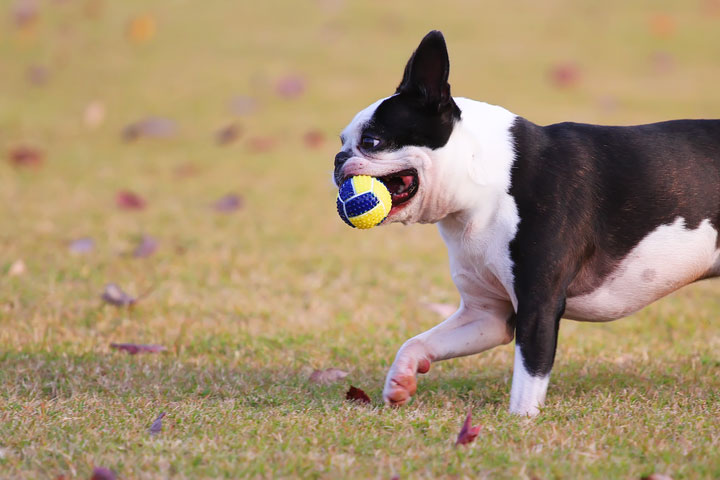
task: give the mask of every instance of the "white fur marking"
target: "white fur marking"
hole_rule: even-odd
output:
[[[516,344],[515,351],[513,375],[511,391],[510,406],[510,412],[521,415],[534,416],[539,413],[539,408],[544,404],[549,380],[549,375],[543,376],[533,376],[526,368],[520,346]]]
[[[690,230],[685,228],[685,220],[679,216],[672,224],[660,226],[644,238],[627,256],[604,283],[591,293],[568,299],[565,316],[570,319],[596,321],[609,321],[626,316],[683,286],[700,278],[713,269],[720,256],[720,252],[716,248],[717,232],[706,218],[696,229]]]

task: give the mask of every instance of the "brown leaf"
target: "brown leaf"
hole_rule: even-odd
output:
[[[340,369],[334,368],[328,368],[324,370],[314,370],[309,377],[309,381],[313,383],[320,384],[328,384],[336,382],[341,380],[347,377],[348,373]]]
[[[304,136],[304,142],[307,148],[316,149],[322,147],[325,141],[325,136],[321,131],[317,130],[311,130],[306,132]]]
[[[466,418],[458,435],[455,445],[466,444],[470,443],[475,440],[479,433],[481,428],[480,426],[471,426],[471,409],[468,409],[468,413]]]
[[[580,80],[580,69],[574,62],[567,62],[558,64],[552,67],[549,73],[550,80],[555,87],[562,88],[569,88],[577,85]]]
[[[143,210],[146,206],[146,201],[142,197],[135,193],[131,191],[127,190],[123,190],[116,193],[116,204],[118,208],[125,210]]]
[[[346,394],[346,400],[357,402],[364,404],[370,404],[371,400],[369,396],[361,389],[357,388],[351,385],[350,388]]]
[[[128,307],[134,305],[138,299],[129,295],[120,288],[117,284],[109,283],[105,287],[101,297],[106,303],[120,307]]]
[[[146,258],[154,254],[158,246],[158,242],[152,237],[148,235],[143,235],[142,239],[133,252],[133,256],[136,258]]]
[[[650,474],[652,475],[642,477],[641,480],[674,480],[669,475],[657,473]]]
[[[87,253],[93,250],[95,246],[95,243],[93,239],[89,237],[83,237],[72,241],[69,245],[70,252],[80,254]]]
[[[216,140],[217,144],[222,145],[226,145],[235,142],[241,136],[242,130],[237,124],[231,124],[219,130],[216,134]]]
[[[142,137],[151,138],[169,138],[177,135],[177,126],[174,121],[166,118],[158,117],[149,117],[140,120],[125,127],[122,134],[125,141],[133,141]]]
[[[12,149],[8,152],[8,159],[10,163],[17,167],[37,167],[41,166],[44,160],[44,153],[40,150],[35,148],[24,146],[19,146]]]
[[[114,472],[108,468],[102,467],[95,467],[93,470],[92,475],[90,480],[116,480],[116,476]]]
[[[293,99],[299,97],[304,93],[306,86],[305,78],[296,74],[291,74],[283,77],[278,80],[275,86],[275,92],[281,97],[287,99]]]
[[[225,213],[229,213],[239,209],[243,206],[243,198],[236,194],[228,194],[223,197],[217,200],[212,206],[215,211]]]
[[[164,416],[165,418],[165,412],[161,412],[158,417],[154,420],[149,430],[151,436],[154,436],[162,432],[162,420]]]
[[[132,355],[140,353],[159,353],[165,351],[166,347],[156,344],[145,344],[123,343],[111,343],[109,347],[120,351],[124,351]]]
[[[31,26],[36,22],[39,15],[38,8],[38,0],[16,0],[12,9],[12,15],[15,25],[21,28],[26,28]]]

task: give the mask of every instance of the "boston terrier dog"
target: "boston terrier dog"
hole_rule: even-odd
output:
[[[380,178],[391,192],[393,206],[385,222],[436,223],[449,251],[450,271],[461,297],[459,309],[439,325],[403,343],[385,381],[383,396],[387,404],[404,405],[416,391],[416,373],[427,373],[432,362],[481,352],[515,339],[514,369],[510,398],[510,412],[534,417],[543,405],[554,360],[561,317],[584,321],[607,321],[624,317],[691,282],[720,275],[718,231],[720,224],[720,120],[683,120],[624,127],[568,123],[540,126],[497,106],[450,95],[449,59],[443,34],[434,30],[425,37],[411,57],[395,94],[376,102],[357,114],[341,134],[342,148],[334,160],[334,181],[339,185],[350,176],[363,174]]]

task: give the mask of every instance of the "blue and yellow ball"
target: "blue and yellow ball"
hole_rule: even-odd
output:
[[[368,229],[378,225],[387,217],[392,206],[391,196],[387,188],[379,179],[365,175],[359,175],[347,179],[340,187],[336,202],[338,214],[351,227],[363,229]]]

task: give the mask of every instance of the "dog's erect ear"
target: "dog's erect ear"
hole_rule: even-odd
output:
[[[444,37],[440,31],[432,31],[424,37],[406,65],[403,78],[395,93],[415,95],[421,97],[427,106],[439,109],[451,102],[450,87],[448,82],[449,72],[449,58]]]

